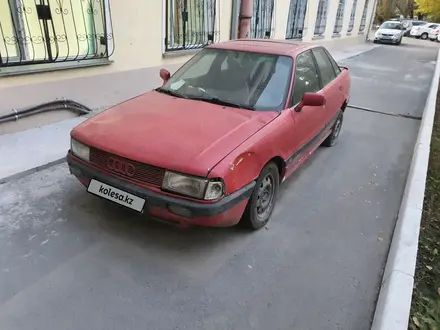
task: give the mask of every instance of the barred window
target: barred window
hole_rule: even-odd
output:
[[[338,34],[342,31],[344,14],[345,4],[345,0],[339,0],[339,4],[337,9],[336,18],[334,29],[333,33]]]
[[[274,15],[275,4],[275,0],[253,0],[253,15],[251,21],[250,38],[262,38],[269,39],[274,37],[275,28]]]
[[[307,0],[291,0],[289,9],[288,20],[286,31],[286,39],[302,39],[303,35],[307,6]]]
[[[365,1],[365,5],[364,7],[362,16],[359,29],[360,32],[364,31],[366,26],[366,20],[367,12],[368,8],[369,0],[367,0]]]
[[[107,0],[15,0],[0,0],[0,67],[45,63],[75,61],[106,58],[110,57],[114,49],[110,10],[110,6]]]
[[[324,34],[326,27],[327,20],[328,0],[319,0],[319,1],[316,20],[314,32],[315,35],[320,35]]]
[[[349,24],[347,32],[352,32],[352,31],[354,27],[355,17],[357,4],[357,0],[354,0],[353,3],[353,5],[350,16]]]
[[[218,42],[219,36],[219,23],[217,17],[219,0],[165,0],[166,4],[165,20],[166,22],[165,51],[171,51],[193,49],[199,49],[213,43]]]

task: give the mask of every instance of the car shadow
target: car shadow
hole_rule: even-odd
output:
[[[131,243],[143,248],[152,247],[166,250],[181,251],[186,254],[191,250],[197,250],[212,251],[220,245],[228,244],[245,239],[253,233],[245,230],[238,226],[225,228],[216,228],[196,226],[182,228],[160,222],[144,214],[140,214],[118,205],[89,194],[81,188],[72,195],[67,196],[63,204],[72,206],[67,208],[65,216],[69,220],[69,224],[74,231],[85,230],[100,236],[105,236]]]

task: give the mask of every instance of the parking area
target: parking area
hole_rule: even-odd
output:
[[[435,43],[410,40],[399,47],[382,45],[368,52],[341,62],[351,71],[353,85],[351,99],[338,145],[332,148],[322,148],[283,186],[275,212],[267,228],[251,234],[237,228],[221,229],[197,228],[181,230],[155,223],[91,195],[69,174],[66,165],[59,165],[0,186],[0,328],[10,330],[77,329],[192,329],[237,329],[366,330],[370,327],[381,277],[403,191],[422,112],[433,72],[438,49]]]

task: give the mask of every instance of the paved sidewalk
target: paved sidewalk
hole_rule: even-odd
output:
[[[70,132],[72,128],[87,119],[87,117],[79,117],[11,134],[0,135],[0,184],[33,172],[54,164],[62,162],[70,146]],[[362,54],[376,47],[372,42],[358,45],[335,51],[330,50],[335,59],[339,61]]]

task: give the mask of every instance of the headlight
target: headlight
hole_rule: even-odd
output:
[[[376,31],[375,37],[380,37],[381,35],[381,33],[377,32]]]
[[[73,139],[71,139],[71,150],[74,155],[83,160],[88,161],[90,160],[90,148],[87,146]]]
[[[212,180],[188,176],[179,174],[172,172],[166,171],[164,177],[162,185],[162,189],[182,194],[191,197],[208,200],[214,200],[219,198],[223,196],[224,192],[224,185],[222,181],[218,180]]]

